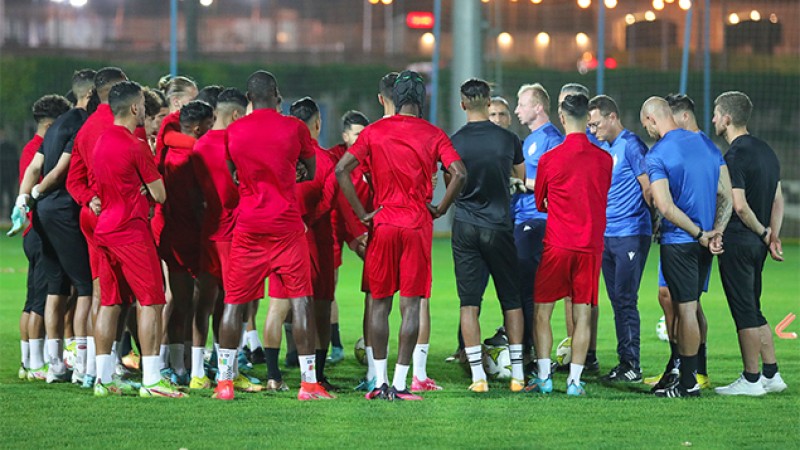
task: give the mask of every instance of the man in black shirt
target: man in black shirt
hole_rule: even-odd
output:
[[[730,385],[714,389],[718,394],[760,396],[770,392],[780,392],[787,388],[778,371],[772,334],[769,326],[761,311],[762,270],[768,252],[776,262],[783,260],[779,235],[783,217],[783,201],[780,182],[780,167],[777,156],[767,143],[749,134],[746,126],[752,110],[752,103],[745,93],[731,91],[721,94],[715,101],[713,121],[717,135],[725,138],[731,146],[725,156],[731,178],[734,209],[736,214],[732,215],[723,237],[724,252],[719,257],[719,268],[723,286],[736,327],[744,366],[743,374]],[[761,376],[759,372],[759,355],[763,363]]]
[[[478,315],[481,301],[486,286],[485,273],[491,274],[503,310],[512,366],[511,390],[518,392],[524,388],[522,360],[523,317],[521,300],[519,296],[513,228],[509,212],[510,204],[509,180],[513,166],[523,165],[519,137],[489,121],[490,87],[484,80],[470,79],[461,85],[461,106],[466,111],[468,123],[452,136],[452,143],[466,166],[472,170],[465,186],[455,203],[452,245],[458,294],[461,302],[461,328],[465,343],[466,354],[472,371],[472,385],[468,388],[474,392],[488,392],[488,385],[482,363]]]
[[[94,71],[86,69],[74,73],[72,81],[72,91],[77,99],[76,107],[61,115],[47,130],[42,145],[27,169],[21,184],[16,206],[26,209],[31,201],[35,201],[33,226],[42,238],[43,267],[47,275],[47,300],[45,312],[45,325],[48,338],[45,352],[48,365],[47,383],[69,381],[67,371],[62,356],[63,350],[64,316],[67,298],[70,293],[70,284],[76,289],[79,302],[91,302],[92,280],[89,264],[87,245],[79,226],[79,207],[67,191],[65,183],[75,136],[88,117],[86,107],[92,94]]]

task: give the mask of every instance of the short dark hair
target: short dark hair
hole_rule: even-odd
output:
[[[575,94],[573,95],[567,95],[562,102],[560,106],[561,110],[564,114],[573,118],[585,118],[588,113],[588,106],[589,100],[585,95],[579,94]]]
[[[319,114],[319,108],[316,102],[310,97],[304,97],[292,103],[289,110],[290,115],[297,118],[306,123],[310,122],[313,118]]]
[[[97,72],[91,69],[82,69],[75,72],[72,77],[71,86],[73,93],[77,98],[82,98],[94,88],[94,79]]]
[[[217,85],[210,85],[201,89],[198,94],[196,100],[204,101],[210,105],[213,109],[217,108],[218,97],[224,89],[224,87]]]
[[[182,128],[187,128],[196,125],[202,121],[214,117],[214,110],[209,104],[201,100],[193,100],[183,106],[180,110],[180,124]]]
[[[379,92],[383,97],[388,99],[392,99],[393,91],[395,83],[399,74],[396,72],[389,72],[382,77],[379,83]]]
[[[731,117],[731,121],[733,125],[739,127],[746,126],[752,113],[753,105],[750,99],[745,93],[738,91],[729,91],[721,94],[714,100],[714,105],[719,108],[722,113]]]
[[[397,111],[403,106],[409,104],[418,106],[421,117],[423,111],[426,94],[426,89],[424,80],[420,74],[414,71],[406,70],[399,74],[396,80],[392,94],[393,102]]]
[[[154,117],[159,113],[162,108],[168,108],[165,96],[160,90],[148,88],[144,88],[143,92],[145,100],[145,115],[149,117]]]
[[[109,93],[109,105],[115,117],[123,117],[127,116],[130,107],[138,98],[142,91],[142,87],[138,83],[131,81],[123,81],[113,85]]]
[[[665,97],[665,101],[666,100],[673,114],[684,112],[689,112],[694,113],[695,107],[693,100],[689,96],[682,94],[671,93]]]
[[[349,130],[354,125],[360,125],[365,127],[369,125],[369,120],[362,112],[354,110],[350,110],[343,115],[341,119],[343,132]]]
[[[223,105],[234,105],[242,109],[242,110],[246,110],[248,103],[247,97],[239,89],[235,88],[226,88],[218,95],[217,100],[217,107],[223,107]]]
[[[115,67],[105,67],[99,70],[98,70],[94,77],[93,81],[95,90],[98,90],[108,85],[127,80],[127,77],[121,68]]]
[[[70,102],[63,96],[57,95],[45,95],[37,100],[32,107],[32,112],[34,120],[38,123],[40,123],[46,119],[52,119],[54,120],[64,113],[70,110],[72,106]]]
[[[485,106],[490,99],[490,94],[491,90],[489,84],[484,80],[476,78],[471,78],[462,83],[460,88],[460,92],[463,100],[469,109],[472,109]]]
[[[593,110],[599,110],[600,114],[605,117],[613,113],[619,117],[619,111],[616,103],[611,97],[604,95],[598,95],[591,99],[588,104],[588,111],[590,112]]]
[[[247,81],[247,94],[250,100],[257,102],[276,102],[279,95],[278,90],[278,85],[275,76],[271,73],[263,70],[259,70],[250,75]]]

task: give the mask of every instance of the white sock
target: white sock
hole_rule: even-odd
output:
[[[87,343],[87,337],[76,337],[76,354],[75,371],[81,374],[86,372]]]
[[[365,347],[368,370],[367,368],[366,380],[370,380],[376,376],[375,363],[373,348],[370,346]]]
[[[234,365],[237,359],[237,349],[225,349],[221,348],[218,352],[218,367],[219,381],[229,380],[233,380],[234,376]]]
[[[26,369],[30,368],[30,346],[28,340],[20,340],[21,355],[21,359],[22,367]]]
[[[316,360],[316,355],[298,355],[300,365],[301,373],[301,382],[312,383],[317,383],[316,370],[315,366]]]
[[[68,346],[72,344],[75,340],[75,338],[73,337],[69,338],[66,338],[65,341],[65,346]]]
[[[406,390],[406,385],[407,377],[410,366],[406,365],[396,364],[394,376],[393,381],[393,387],[398,391],[402,391]]]
[[[465,347],[465,350],[471,370],[472,376],[472,381],[474,382],[487,379],[483,366],[482,359],[482,350],[480,345],[477,346]]]
[[[170,366],[174,371],[178,375],[182,375],[186,373],[184,361],[184,344],[169,344],[169,360]]]
[[[168,364],[169,350],[169,345],[160,345],[159,358],[159,370],[163,370],[163,369],[167,368]]]
[[[45,365],[43,355],[44,339],[29,339],[28,343],[30,348],[30,361],[29,365],[32,370],[41,369]]]
[[[114,341],[112,344],[111,353],[110,353],[114,358],[114,363],[121,363],[121,359],[118,354],[118,350],[117,350],[120,346],[119,344],[118,346],[118,341]]]
[[[570,363],[570,372],[569,376],[567,380],[567,385],[574,383],[577,385],[580,385],[580,378],[585,365]]]
[[[388,384],[387,365],[387,359],[377,360],[376,358],[374,361],[375,367],[376,387],[380,387],[384,384]]]
[[[191,376],[194,378],[201,378],[205,376],[204,363],[204,347],[194,347],[193,345],[191,352]]]
[[[429,344],[417,344],[414,349],[412,357],[413,363],[413,374],[418,380],[423,381],[428,378],[426,370],[428,352],[429,348]]]
[[[512,369],[512,377],[519,380],[524,380],[523,359],[522,355],[523,351],[523,344],[510,344],[509,347],[510,358]]]
[[[87,342],[86,365],[86,374],[96,378],[97,373],[96,364],[96,344],[93,336],[87,336]]]
[[[114,362],[114,358],[112,354],[108,354],[104,355],[96,355],[97,377],[97,382],[105,384],[110,383],[112,379],[111,375],[113,371]]]
[[[46,348],[47,360],[51,367],[59,368],[63,363],[62,356],[63,352],[62,341],[59,339],[46,339]]]
[[[537,372],[537,378],[544,380],[551,377],[551,360],[548,358],[541,358],[537,360],[538,371]]]
[[[159,382],[161,378],[160,371],[160,356],[156,355],[151,356],[144,356],[141,358],[142,364],[143,386],[150,386]]]
[[[239,348],[240,350],[246,345],[247,341],[246,342],[247,332],[247,322],[243,322],[242,327],[242,333],[240,341]]]
[[[260,340],[258,330],[250,330],[252,331],[247,331],[246,335],[249,347],[251,351],[255,351],[257,349],[262,347],[262,344]]]

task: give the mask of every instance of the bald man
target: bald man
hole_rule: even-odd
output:
[[[701,134],[678,128],[667,101],[659,97],[652,97],[643,104],[640,115],[641,123],[651,137],[659,140],[646,156],[647,171],[650,178],[654,204],[664,217],[660,244],[662,269],[673,301],[675,315],[678,319],[677,338],[680,360],[678,375],[677,382],[667,383],[670,374],[665,374],[654,392],[657,397],[700,397],[700,389],[696,377],[700,339],[700,328],[697,318],[698,303],[712,259],[712,254],[722,254],[722,232],[727,225],[732,210],[730,182],[726,164],[720,152],[713,143]]]

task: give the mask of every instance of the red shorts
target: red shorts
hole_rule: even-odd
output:
[[[392,296],[399,290],[402,297],[418,297],[429,298],[431,289],[431,257],[432,237],[431,230],[426,228],[413,229],[396,227],[391,225],[381,224],[376,227],[369,243],[369,249],[365,263],[369,287],[373,298],[378,299]]]
[[[334,297],[334,291],[335,285],[333,261],[332,247],[327,242],[327,249],[321,248],[312,231],[307,231],[306,235],[309,252],[308,251],[311,271],[311,279],[314,299],[332,301]],[[277,299],[293,298],[292,297],[277,274],[273,273],[269,276],[269,297]]]
[[[100,275],[100,257],[98,248],[94,237],[94,233],[98,220],[98,216],[87,206],[81,208],[79,220],[81,230],[86,239],[88,248],[90,266],[93,279],[97,279]]]
[[[203,253],[201,256],[200,270],[209,274],[217,278],[222,286],[223,275],[226,271],[228,266],[228,262],[231,246],[231,241],[215,241],[205,240],[203,247]]]
[[[165,298],[161,267],[153,241],[144,241],[131,244],[110,247],[98,245],[100,269],[101,305],[106,306],[118,305],[132,302],[135,297],[142,306],[147,306],[165,304]]]
[[[551,303],[568,296],[572,298],[573,304],[589,304],[595,307],[598,303],[599,278],[602,260],[602,254],[578,252],[545,245],[535,280],[534,297],[534,303]]]
[[[314,295],[311,280],[311,267],[308,244],[303,231],[299,231],[280,235],[268,235],[234,231],[227,272],[223,278],[226,304],[242,304],[262,298],[264,294],[264,280],[273,273],[285,289],[286,298],[296,298]]]

